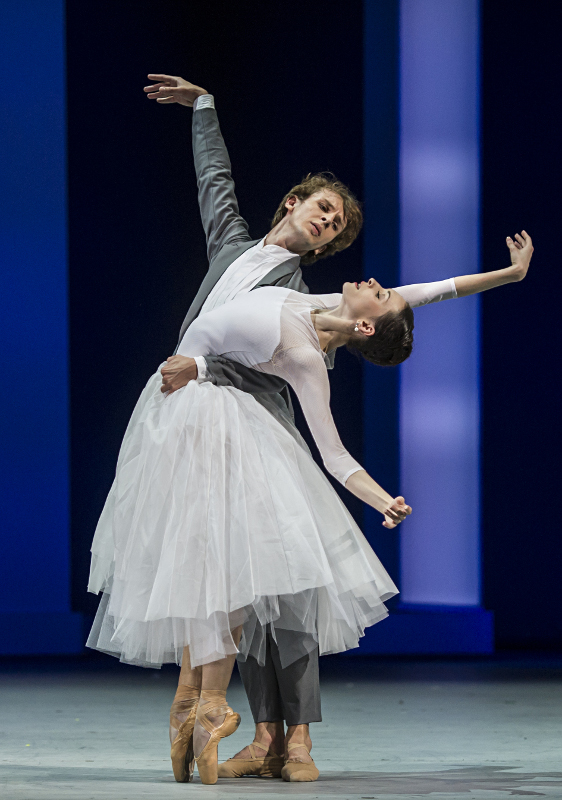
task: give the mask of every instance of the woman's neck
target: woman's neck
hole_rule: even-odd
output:
[[[324,352],[328,352],[346,344],[349,340],[353,329],[353,323],[348,319],[344,308],[340,305],[337,309],[319,310],[312,314],[312,321],[319,339],[320,347]]]

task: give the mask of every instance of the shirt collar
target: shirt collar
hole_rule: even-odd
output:
[[[280,262],[291,259],[298,259],[300,264],[300,257],[299,255],[277,245],[265,245],[265,235],[257,245],[258,249],[268,248],[268,252],[275,257]]]

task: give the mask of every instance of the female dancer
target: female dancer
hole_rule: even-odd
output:
[[[252,618],[275,629],[306,631],[314,636],[322,653],[337,652],[356,646],[363,629],[387,615],[383,602],[398,591],[327,480],[295,437],[250,396],[230,387],[191,382],[183,390],[162,396],[160,370],[148,382],[129,423],[119,457],[116,477],[95,535],[90,590],[105,592],[88,644],[121,657],[124,661],[154,666],[182,659],[182,684],[193,687],[192,698],[186,698],[186,720],[178,743],[187,772],[192,772],[194,753],[203,783],[217,782],[217,741],[235,731],[240,718],[226,705],[226,692],[236,651],[250,653],[257,645],[250,634],[240,641],[241,623]],[[357,345],[368,358],[372,347],[381,347],[380,337],[374,335],[377,322],[391,311],[400,323],[401,346],[392,345],[397,362],[411,352],[411,309],[396,290],[385,290],[373,279],[359,284],[345,283],[342,295],[309,296],[281,288],[259,288],[199,317],[184,334],[178,353],[191,356],[224,355],[250,367],[285,379],[295,390],[328,470],[356,495],[385,515],[384,526],[392,528],[412,511],[402,499],[389,496],[344,449],[330,413],[328,380],[323,353],[345,344]]]
[[[396,588],[330,484],[305,448],[252,397],[231,387],[194,383],[167,396],[160,393],[161,377],[159,370],[149,381],[136,406],[122,443],[115,480],[94,537],[90,591],[105,590],[88,644],[132,663],[157,666],[166,661],[180,661],[184,646],[184,669],[201,668],[201,691],[193,744],[202,782],[217,781],[217,741],[235,730],[240,719],[224,702],[236,651],[249,652],[257,646],[251,637],[239,642],[241,624],[252,616],[263,625],[312,633],[324,654],[355,647],[365,627],[387,616],[383,601],[396,593]],[[328,470],[356,495],[385,515],[384,526],[392,528],[412,511],[402,497],[391,498],[344,449],[330,413],[328,378],[323,353],[347,343],[374,341],[375,320],[392,309],[407,310],[407,303],[396,293],[372,281],[345,285],[342,295],[310,296],[279,288],[262,287],[198,318],[185,333],[178,353],[192,356],[222,354],[261,371],[282,377],[294,388]],[[411,349],[411,329],[403,325],[406,353]]]

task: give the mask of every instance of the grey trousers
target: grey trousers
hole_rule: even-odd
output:
[[[322,721],[319,682],[318,647],[282,669],[277,643],[268,630],[267,635],[265,664],[262,668],[253,656],[248,656],[246,660],[238,660],[238,667],[248,699],[255,723],[280,721],[284,719],[288,726]],[[296,633],[284,631],[285,636],[300,636]]]

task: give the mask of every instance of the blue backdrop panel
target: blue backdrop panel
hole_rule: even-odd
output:
[[[479,412],[479,297],[470,297],[417,310],[415,354],[401,367],[401,486],[415,512],[401,532],[401,570],[403,601],[413,603],[461,605],[480,605]],[[401,124],[400,129],[401,282],[405,284],[436,280],[479,271],[479,0],[401,0]]]
[[[402,602],[414,605],[402,609],[428,626],[429,642],[432,630],[442,631],[433,645],[439,652],[489,652],[493,646],[492,616],[480,608],[480,485],[479,298],[471,297],[416,311],[416,345],[413,356],[401,369],[400,408],[401,486],[415,513],[401,532],[401,578]],[[479,139],[479,0],[401,0],[400,159],[400,211],[401,283],[416,283],[479,270],[480,164]],[[441,614],[434,613],[433,606],[441,607]]]
[[[365,466],[392,494],[404,493],[415,512],[400,531],[402,546],[398,553],[398,534],[387,532],[385,540],[379,514],[366,513],[367,529],[371,542],[402,591],[397,607],[391,605],[391,618],[369,630],[355,653],[450,653],[489,652],[493,645],[493,616],[480,608],[479,499],[479,397],[478,374],[479,328],[477,299],[473,298],[416,311],[416,345],[412,359],[403,368],[400,395],[400,447],[397,422],[398,394],[395,372],[365,367]],[[479,14],[477,0],[399,0],[365,4],[365,269],[387,286],[427,281],[478,270],[479,173],[478,68]]]
[[[3,94],[4,121],[0,131],[0,191],[6,202],[0,220],[0,319],[5,385],[0,402],[1,450],[0,476],[2,500],[2,557],[0,561],[0,653],[71,652],[82,648],[80,617],[69,612],[69,468],[66,204],[65,77],[64,58],[64,3],[60,0],[27,0],[3,5],[0,32],[0,63],[7,86]]]

